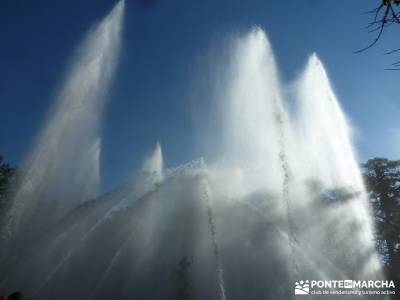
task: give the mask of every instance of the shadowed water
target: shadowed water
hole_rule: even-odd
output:
[[[219,108],[217,127],[207,134],[224,137],[212,147],[220,148],[221,157],[191,162],[173,169],[164,169],[160,144],[143,164],[137,176],[117,189],[84,204],[68,203],[74,209],[48,230],[44,230],[34,245],[28,244],[7,275],[1,274],[0,287],[6,290],[21,289],[38,299],[177,299],[183,288],[190,299],[293,299],[295,280],[370,280],[383,278],[374,246],[370,213],[364,188],[351,143],[351,131],[330,84],[325,69],[316,55],[310,57],[304,71],[295,82],[290,112],[284,97],[272,50],[265,33],[258,27],[234,40],[229,46],[230,58],[219,67],[224,72],[216,72],[213,81],[218,83],[210,94]],[[190,257],[185,284],[176,280],[179,263],[185,257]],[[56,193],[59,183],[56,176],[49,183],[54,201],[67,201]],[[341,299],[342,296],[324,296],[325,299]],[[83,192],[77,199],[87,199]],[[111,16],[121,9],[117,6]]]

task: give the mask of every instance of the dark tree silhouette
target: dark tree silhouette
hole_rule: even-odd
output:
[[[367,12],[367,14],[373,15],[373,19],[368,23],[367,28],[371,33],[376,33],[374,40],[367,46],[355,52],[358,53],[362,52],[370,48],[376,44],[380,39],[384,31],[389,27],[394,24],[400,24],[400,0],[381,0],[380,5],[373,9]],[[387,68],[387,70],[400,70],[400,60],[395,62],[394,62],[390,68]],[[384,54],[392,54],[400,51],[400,48],[394,49],[387,52]]]
[[[11,192],[14,185],[16,172],[16,169],[9,164],[4,162],[4,159],[2,155],[0,155],[0,205],[4,202],[6,198]]]
[[[32,298],[25,296],[23,293],[19,292],[15,292],[7,296],[0,296],[0,300],[32,300]]]
[[[364,164],[362,164],[367,187],[374,210],[375,215],[376,237],[378,250],[382,257],[385,264],[386,271],[389,278],[400,279],[400,160],[393,161],[385,158],[375,158],[369,160]]]
[[[16,293],[13,293],[6,298],[8,300],[30,300],[31,298],[26,297],[23,293],[19,292],[14,292]]]

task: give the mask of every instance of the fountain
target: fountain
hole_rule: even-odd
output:
[[[284,98],[271,46],[263,29],[255,28],[231,42],[228,62],[222,65],[213,95],[218,107],[218,128],[214,128],[223,138],[214,146],[220,149],[221,157],[195,160],[172,169],[164,169],[161,145],[157,145],[136,176],[115,190],[93,199],[99,176],[98,169],[99,145],[98,134],[105,89],[112,75],[118,51],[123,2],[120,2],[89,36],[80,51],[53,113],[29,159],[22,183],[9,212],[1,242],[9,251],[4,251],[2,264],[6,272],[0,273],[0,288],[7,291],[22,290],[36,299],[271,299],[294,299],[295,282],[304,279],[327,280],[368,280],[383,279],[372,236],[372,225],[367,198],[351,142],[351,130],[336,98],[323,65],[315,54],[311,56],[304,71],[295,84],[293,110],[288,109],[288,102]],[[340,295],[329,295],[325,299],[341,299]],[[32,224],[36,226],[26,234],[25,229]]]

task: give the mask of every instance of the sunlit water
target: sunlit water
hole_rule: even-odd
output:
[[[235,39],[229,46],[229,59],[220,65],[212,81],[217,82],[209,97],[216,100],[218,126],[207,134],[223,137],[213,145],[222,154],[217,158],[199,159],[173,169],[164,169],[160,143],[144,164],[137,176],[117,189],[93,200],[80,204],[95,194],[98,179],[99,125],[105,90],[117,58],[123,5],[121,1],[90,35],[78,55],[52,116],[37,142],[9,216],[13,222],[7,228],[18,242],[26,233],[17,229],[26,216],[36,221],[35,241],[19,247],[17,260],[10,254],[3,263],[9,271],[0,274],[0,287],[7,291],[22,290],[38,299],[178,299],[177,295],[183,289],[195,299],[293,299],[295,280],[382,279],[382,275],[373,243],[371,217],[361,177],[351,143],[351,131],[330,84],[325,69],[316,55],[311,56],[303,72],[291,87],[290,108],[279,79],[272,50],[265,33],[258,27]],[[179,262],[185,257],[191,262],[187,267],[189,288],[176,281]],[[37,208],[40,220],[31,216]],[[333,295],[325,299],[336,299]]]

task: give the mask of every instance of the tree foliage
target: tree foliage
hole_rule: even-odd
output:
[[[16,168],[11,166],[10,164],[4,162],[4,159],[2,155],[0,155],[0,204],[1,204],[5,201],[6,197],[10,194],[13,188],[15,182]]]
[[[364,174],[367,187],[374,209],[376,229],[376,238],[379,251],[385,264],[389,277],[399,278],[400,269],[400,160],[389,160],[385,158],[376,158],[368,160],[363,166]]]

